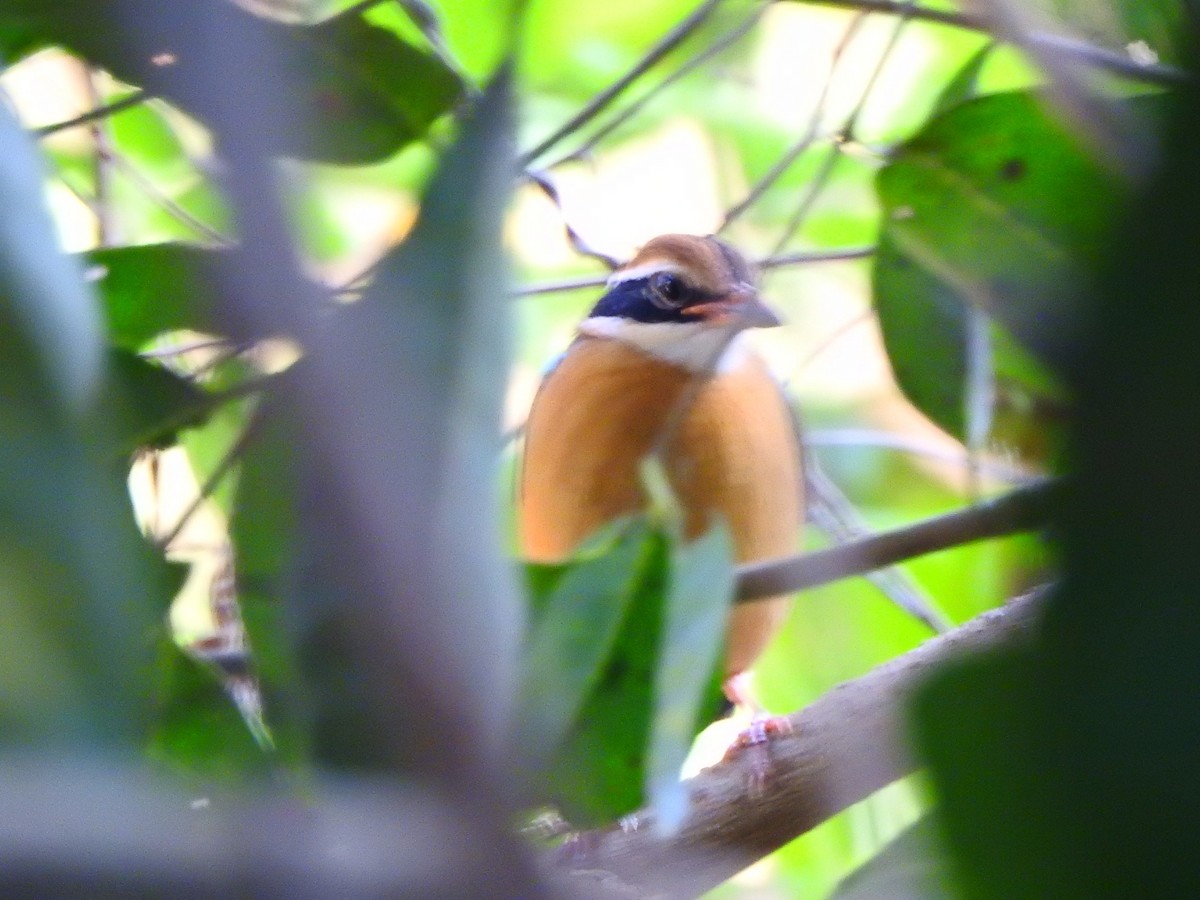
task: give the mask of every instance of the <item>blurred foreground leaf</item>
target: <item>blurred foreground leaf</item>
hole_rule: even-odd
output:
[[[518,628],[511,570],[500,554],[493,467],[507,359],[505,265],[500,244],[500,226],[510,180],[508,83],[503,74],[480,100],[425,194],[419,221],[405,243],[383,259],[359,302],[334,309],[305,348],[306,356],[283,376],[242,461],[233,519],[235,554],[246,619],[255,656],[277,653],[280,669],[262,659],[267,721],[279,737],[279,702],[304,734],[301,741],[321,764],[351,768],[452,767],[451,758],[494,752],[501,728],[510,724]],[[405,634],[431,634],[444,649],[434,663],[407,654],[432,653],[430,646],[403,649]],[[442,723],[444,712],[421,700],[435,695],[434,684],[455,698],[457,721]],[[322,410],[305,405],[312,396],[332,405]],[[290,695],[273,702],[273,687]],[[446,752],[430,754],[431,741]]]
[[[663,642],[655,679],[655,707],[647,764],[646,788],[654,803],[660,825],[668,829],[679,827],[686,813],[687,795],[680,781],[680,771],[698,731],[711,721],[714,701],[713,687],[725,670],[721,654],[734,594],[734,551],[731,534],[723,520],[718,520],[706,534],[693,542],[676,542],[672,548]]]
[[[694,544],[672,549],[668,536],[641,523],[624,529],[612,543],[555,569],[558,577],[547,578],[547,567],[531,566],[532,636],[527,644],[520,721],[533,730],[521,730],[518,739],[533,746],[528,763],[546,767],[532,773],[537,799],[552,801],[575,827],[606,825],[647,803],[650,789],[668,804],[667,817],[681,812],[672,788],[695,734],[714,719],[721,705],[719,658],[732,584],[726,533],[720,528]],[[570,658],[568,679],[554,673],[546,660]]]
[[[967,308],[981,309],[992,319],[997,392],[1012,414],[1006,423],[1018,436],[1029,429],[1016,420],[1032,417],[1037,426],[1051,424],[1065,402],[1060,381],[1079,327],[1079,299],[1104,248],[1129,187],[1091,158],[1044,105],[1045,97],[1036,92],[1012,92],[969,100],[932,119],[918,135],[901,146],[878,176],[877,187],[886,215],[874,272],[875,302],[887,351],[901,389],[923,411],[952,434],[965,436]],[[1149,117],[1157,101],[1148,97],[1130,104],[1130,112]]]
[[[167,100],[205,123],[227,115],[227,104],[213,88],[214,45],[231,41],[256,51],[268,45],[272,50],[243,57],[245,90],[255,92],[258,84],[270,83],[287,104],[254,126],[264,130],[266,142],[280,155],[345,164],[359,164],[382,160],[417,138],[461,97],[462,86],[456,74],[437,58],[404,42],[394,33],[367,23],[360,12],[349,11],[314,25],[289,25],[262,18],[228,3],[161,3],[156,0],[122,0],[116,2],[17,0],[0,13],[0,46],[14,56],[57,44],[112,73],[117,78]],[[279,66],[270,71],[261,68],[268,60]]]
[[[6,109],[0,109],[0,470],[3,474],[0,510],[0,733],[7,742],[72,739],[137,746],[149,725],[153,633],[165,627],[162,618],[176,586],[170,567],[137,535],[121,472],[108,456],[111,394],[105,394],[100,316],[75,260],[62,255],[42,194],[43,173],[32,145]]]
[[[1095,286],[1094,320],[1070,373],[1079,408],[1073,439],[1073,486],[1056,527],[1064,574],[1029,644],[957,662],[936,672],[915,703],[916,736],[938,793],[945,836],[964,895],[973,898],[1185,897],[1200,894],[1193,825],[1200,798],[1200,711],[1195,688],[1200,684],[1199,519],[1200,470],[1195,463],[1200,440],[1200,358],[1194,346],[1200,320],[1195,288],[1200,281],[1200,177],[1200,93],[1191,82],[1175,101],[1163,169],[1136,203],[1087,283]]]

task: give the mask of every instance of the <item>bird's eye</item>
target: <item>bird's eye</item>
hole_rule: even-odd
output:
[[[686,288],[682,278],[670,272],[657,272],[649,278],[649,292],[651,301],[657,306],[663,309],[676,309],[683,304],[686,293]]]

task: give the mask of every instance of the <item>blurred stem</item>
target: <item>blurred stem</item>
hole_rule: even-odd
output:
[[[1066,36],[1037,31],[1024,36],[1026,43],[1131,79],[1159,85],[1174,85],[1188,80],[1188,74],[1174,67],[1158,64],[1142,64],[1123,54]],[[923,7],[898,0],[792,0],[816,5],[833,6],[865,11],[905,16],[913,20],[930,22],[990,34],[994,32],[994,24],[985,17],[975,14]]]
[[[102,119],[95,119],[89,127],[94,146],[94,203],[91,208],[96,218],[96,234],[98,246],[104,247],[117,243],[112,213],[111,199],[112,195],[114,146],[106,122]],[[93,108],[101,108],[102,98],[97,83],[97,69],[81,64],[82,74],[88,96]]]
[[[745,602],[823,585],[849,576],[860,575],[916,557],[982,540],[1038,529],[1047,525],[1062,492],[1062,483],[1057,479],[1044,479],[995,499],[909,526],[878,534],[825,550],[762,563],[743,565],[738,568],[737,602]]]
[[[837,688],[788,719],[791,729],[771,739],[769,790],[763,791],[754,774],[756,759],[744,752],[688,781],[689,812],[680,830],[667,835],[654,826],[653,810],[636,814],[637,827],[590,833],[564,846],[546,866],[566,891],[587,889],[588,897],[695,896],[712,889],[747,866],[917,768],[915,761],[905,750],[903,717],[906,697],[938,665],[959,656],[1027,641],[1046,593],[1040,589],[989,612]]]

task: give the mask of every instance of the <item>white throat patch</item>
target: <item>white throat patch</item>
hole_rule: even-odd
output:
[[[722,372],[737,368],[749,351],[742,332],[736,333],[730,341],[727,329],[699,323],[646,323],[620,317],[596,316],[587,319],[580,324],[578,331],[584,335],[618,340],[631,345],[656,358],[695,372],[709,371],[715,353],[721,353],[714,371]],[[725,349],[721,351],[721,345],[727,341]]]

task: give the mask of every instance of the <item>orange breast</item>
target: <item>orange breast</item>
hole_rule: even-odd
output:
[[[638,475],[639,461],[649,452],[691,379],[690,373],[615,341],[585,337],[576,342],[539,391],[528,419],[519,502],[519,524],[524,554],[536,561],[558,561],[570,555],[587,537],[612,519],[641,509],[645,501]],[[668,473],[686,514],[686,531],[691,538],[703,533],[717,511],[729,522],[739,562],[789,555],[797,545],[802,509],[800,455],[790,414],[781,390],[759,358],[748,354],[740,366],[713,376],[696,394],[665,453]],[[786,612],[786,597],[739,606],[731,615],[727,667],[733,675],[752,664]]]

